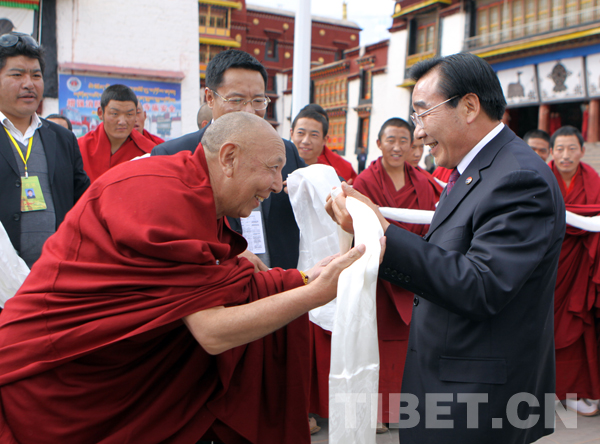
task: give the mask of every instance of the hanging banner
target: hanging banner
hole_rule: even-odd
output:
[[[589,55],[586,58],[587,91],[590,98],[596,98],[600,97],[600,54],[595,54]]]
[[[98,116],[97,110],[100,106],[100,99],[103,91],[109,86],[115,84],[124,84],[132,89],[146,112],[145,128],[151,133],[167,140],[182,136],[181,117],[181,84],[175,83],[123,78],[94,77],[81,75],[59,74],[59,113],[70,119],[73,126],[73,132],[79,137],[96,128],[101,122]]]
[[[571,100],[575,98],[585,98],[583,57],[575,57],[573,58],[562,59],[538,64],[538,74],[540,95],[542,102],[547,102]]]
[[[531,104],[535,104],[539,102],[539,98],[537,88],[537,80],[535,67],[533,64],[516,68],[498,71],[497,75],[500,81],[508,106]]]
[[[27,34],[32,35],[34,31],[34,26],[35,14],[33,8],[17,7],[9,7],[8,2],[4,2],[0,1],[0,35],[6,34],[12,31],[21,32]]]

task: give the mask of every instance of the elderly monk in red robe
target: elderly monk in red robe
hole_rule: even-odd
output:
[[[413,138],[411,125],[401,118],[392,118],[385,122],[379,132],[377,143],[383,154],[355,179],[354,188],[371,199],[378,205],[387,207],[429,210],[435,210],[435,205],[439,200],[442,189],[433,178],[429,179],[410,165],[409,160]],[[382,397],[382,409],[379,413],[377,432],[382,433],[388,430],[382,423],[399,423],[399,404],[395,398],[390,405],[390,394],[400,394],[402,377],[407,350],[409,328],[413,303],[413,293],[378,278],[377,289],[377,311],[380,360],[379,391]],[[331,333],[311,324],[315,350],[312,363],[311,392],[311,412],[313,407],[319,415],[328,413],[328,378],[329,374]],[[391,221],[397,225],[423,236],[430,226],[419,224],[407,224]]]
[[[567,226],[560,256],[555,293],[555,308],[554,317],[556,360],[556,394],[559,400],[565,400],[568,393],[575,393],[578,399],[566,399],[566,406],[584,416],[591,416],[599,414],[598,401],[600,394],[600,371],[598,351],[597,315],[600,304],[598,293],[600,282],[600,233],[586,231]],[[594,169],[581,161],[585,151],[584,142],[580,132],[572,126],[565,126],[555,132],[551,140],[553,159],[550,164],[559,184],[568,211],[585,216],[594,216],[600,214],[600,178]]]
[[[138,101],[136,112],[136,117],[134,127],[134,129],[146,138],[156,145],[160,144],[165,142],[165,140],[151,133],[145,129],[145,123],[147,115],[143,107],[142,102]]]
[[[15,297],[8,302],[0,319],[0,440],[3,444],[110,443],[196,443],[200,438],[228,443],[309,443],[307,396],[308,384],[308,325],[306,311],[330,301],[335,295],[339,273],[363,254],[363,245],[306,273],[279,269],[255,273],[253,263],[237,256],[246,249],[246,241],[226,226],[224,216],[248,216],[261,200],[282,189],[281,169],[285,162],[284,142],[267,122],[249,113],[229,113],[210,126],[194,155],[187,151],[168,157],[154,157],[120,165],[99,178],[71,211],[55,235],[47,241],[42,256]]]
[[[134,129],[138,101],[134,92],[126,85],[112,85],[105,89],[101,97],[101,106],[98,110],[98,115],[103,122],[94,131],[90,132],[78,139],[79,145],[83,160],[84,168],[92,183],[99,177],[114,166],[150,152],[156,143],[146,138]]]
[[[351,184],[357,175],[351,164],[340,156],[329,149],[326,145],[328,138],[329,121],[325,111],[319,104],[309,104],[300,111],[292,123],[292,127],[290,131],[291,139],[296,146],[300,155],[307,165],[318,164],[322,164],[331,166],[335,169],[337,174],[346,181]]]

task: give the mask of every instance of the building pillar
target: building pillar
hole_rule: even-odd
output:
[[[550,105],[542,104],[539,106],[538,121],[538,128],[549,133],[550,131]]]
[[[589,105],[587,133],[587,142],[599,142],[600,138],[600,99],[594,99],[589,101]]]

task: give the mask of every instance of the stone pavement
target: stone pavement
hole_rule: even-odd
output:
[[[555,433],[539,440],[534,444],[600,444],[600,416],[590,417],[577,416],[577,420],[576,427],[567,429],[561,420],[557,419]],[[312,443],[328,444],[328,420],[316,417],[317,422],[321,429],[318,433],[312,435]],[[391,430],[384,434],[377,435],[376,444],[398,444],[398,429]],[[442,444],[463,444],[461,443],[439,443]]]

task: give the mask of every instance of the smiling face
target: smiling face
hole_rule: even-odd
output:
[[[436,160],[436,164],[450,169],[455,168],[472,147],[465,143],[465,136],[469,130],[465,116],[461,114],[461,103],[455,109],[448,104],[444,104],[421,117],[424,127],[416,125],[414,137],[423,141],[424,144],[430,146],[432,154]],[[418,115],[448,99],[438,92],[439,74],[438,70],[434,69],[422,77],[416,84],[413,91],[413,107]]]
[[[569,135],[567,136],[560,136],[556,137],[552,151],[554,161],[557,169],[565,180],[569,180],[576,172],[581,160],[585,153],[585,147],[581,146],[578,138],[574,135]]]
[[[321,122],[310,118],[301,118],[296,122],[296,126],[291,131],[291,140],[296,146],[300,155],[308,166],[317,163],[318,158],[322,153],[328,137],[323,134],[323,126]]]
[[[103,121],[104,125],[104,129],[111,142],[119,141],[123,141],[127,139],[133,130],[136,119],[136,104],[131,101],[124,101],[110,100],[104,109],[100,108],[99,111],[99,116]]]
[[[17,126],[19,121],[29,124],[31,117],[36,111],[43,97],[44,87],[44,83],[39,61],[33,58],[22,56],[7,57],[5,66],[0,71],[0,110]]]
[[[385,128],[380,140],[377,140],[377,145],[382,152],[382,161],[384,168],[388,171],[403,168],[411,143],[411,136],[409,130],[405,128],[390,125]]]
[[[244,146],[240,147],[238,161],[234,168],[232,176],[233,181],[232,185],[237,192],[231,196],[231,208],[227,215],[234,217],[247,217],[264,199],[268,198],[271,192],[276,193],[282,191],[282,176],[281,171],[286,162],[285,147],[281,138],[273,131],[268,132],[259,130]]]
[[[407,156],[407,160],[413,167],[417,167],[420,160],[423,154],[424,148],[424,144],[422,139],[415,139]]]
[[[260,110],[254,110],[251,103],[253,99],[265,99],[265,86],[264,79],[258,71],[238,68],[230,68],[224,72],[221,85],[215,90],[221,97],[214,94],[212,90],[206,88],[206,96],[207,102],[212,110],[212,115],[214,120],[227,113],[241,111],[252,113],[262,118],[265,116],[266,109]],[[221,98],[229,99],[240,98],[247,102],[241,109],[237,109]]]

